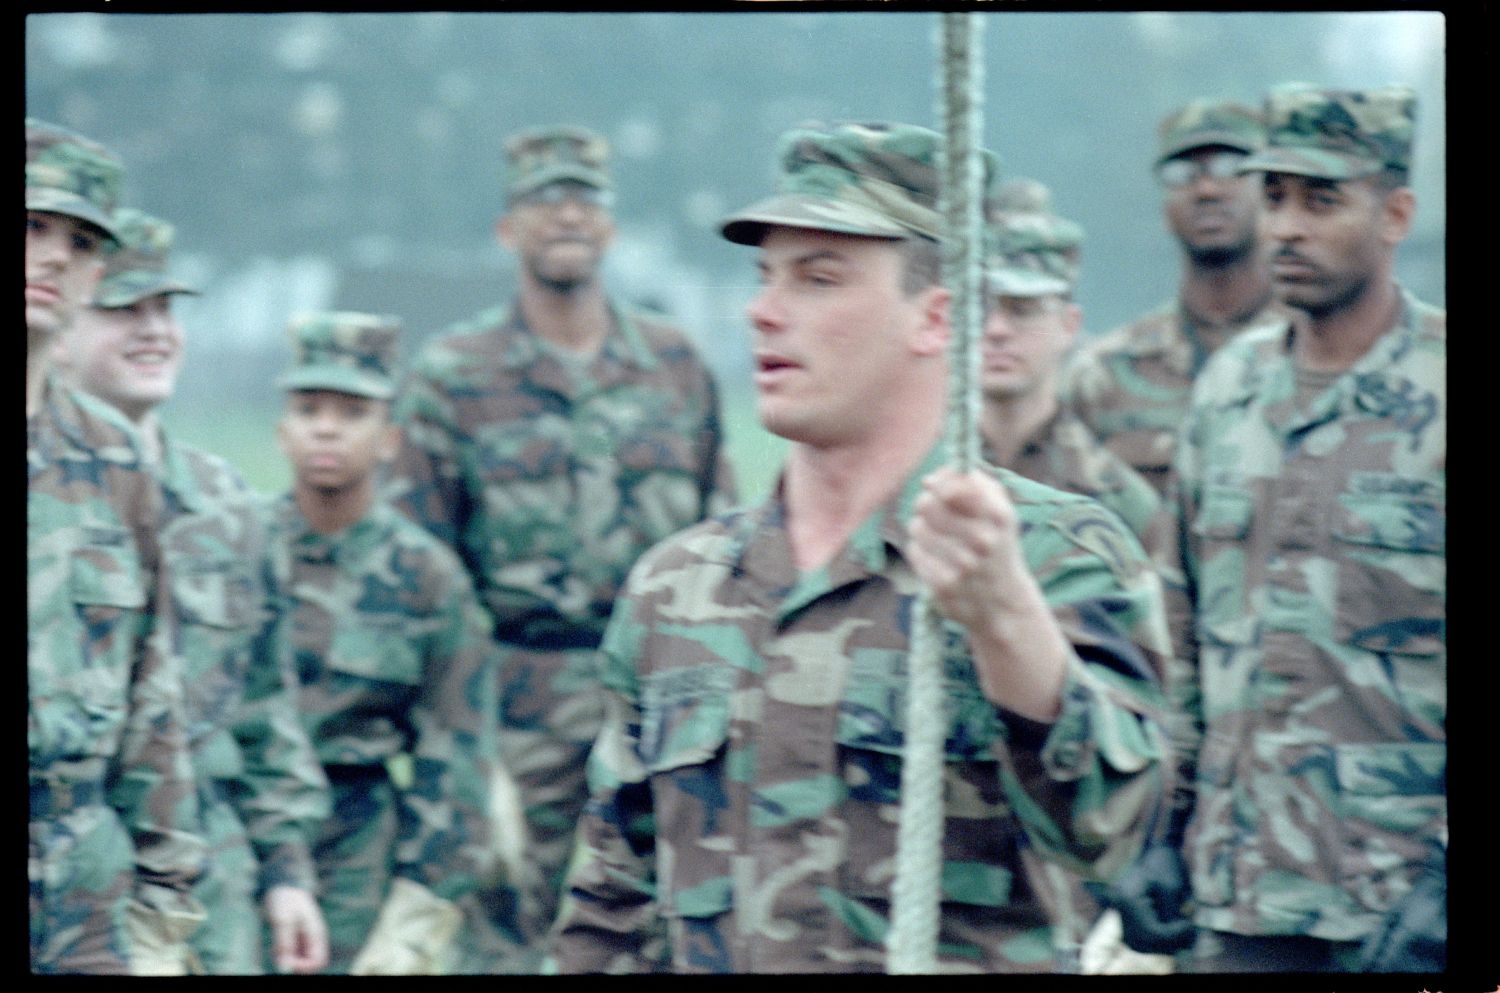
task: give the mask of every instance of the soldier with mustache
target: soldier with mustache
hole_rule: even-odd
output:
[[[1276,88],[1266,99],[1269,143],[1240,167],[1264,178],[1263,222],[1276,294],[1298,319],[1248,332],[1225,347],[1202,371],[1185,421],[1168,504],[1174,548],[1165,565],[1174,648],[1170,690],[1182,717],[1173,734],[1182,770],[1171,834],[1180,839],[1191,888],[1191,920],[1200,931],[1188,966],[1197,971],[1440,971],[1446,959],[1446,312],[1417,299],[1394,279],[1395,253],[1412,226],[1417,204],[1409,183],[1416,98],[1404,85],[1355,92],[1300,85]]]
[[[576,822],[585,801],[584,763],[603,716],[594,658],[612,605],[629,567],[651,544],[734,503],[733,479],[723,453],[717,385],[685,332],[656,316],[621,305],[605,288],[600,267],[615,232],[608,142],[600,135],[579,127],[540,127],[513,135],[506,143],[506,207],[495,228],[498,240],[519,261],[516,299],[451,328],[420,350],[395,409],[405,437],[393,476],[397,506],[459,552],[491,617],[500,654],[500,748],[519,791],[497,788],[498,814],[516,825],[519,806],[527,839],[497,864],[509,867],[509,878],[492,880],[481,908],[465,907],[491,939],[464,970],[527,972],[537,967],[536,944],[552,920]],[[519,844],[514,826],[497,831],[497,841]]]

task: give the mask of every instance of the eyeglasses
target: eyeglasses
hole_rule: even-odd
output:
[[[614,196],[611,191],[576,183],[551,183],[516,198],[515,202],[517,206],[533,206],[556,207],[566,202],[583,207],[609,210],[614,205]]]
[[[1239,167],[1248,157],[1245,153],[1225,151],[1209,155],[1190,158],[1184,157],[1171,159],[1161,164],[1156,171],[1159,182],[1167,188],[1176,189],[1191,185],[1202,175],[1217,180],[1233,178],[1239,175]]]

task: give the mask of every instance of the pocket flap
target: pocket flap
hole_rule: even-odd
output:
[[[641,683],[641,727],[638,746],[641,761],[649,772],[659,772],[678,767],[701,764],[713,757],[727,740],[730,713],[729,696],[734,684],[734,669],[726,664],[708,664],[648,674]]]
[[[70,588],[72,598],[77,603],[135,609],[143,608],[147,600],[139,556],[129,536],[123,531],[110,531],[108,535],[101,533],[92,534],[87,544],[73,551],[71,563]]]

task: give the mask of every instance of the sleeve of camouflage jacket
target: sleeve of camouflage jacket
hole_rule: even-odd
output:
[[[189,891],[203,872],[207,855],[188,746],[184,687],[175,649],[176,626],[171,611],[160,608],[170,602],[169,574],[160,554],[159,525],[165,511],[154,486],[137,506],[143,508],[143,520],[131,522],[149,589],[136,642],[143,646],[132,665],[126,719],[119,750],[108,776],[108,798],[132,838],[136,871],[136,899],[149,906],[168,911],[193,911],[197,906]]]
[[[1091,501],[1058,509],[1049,515],[1044,534],[1033,541],[1032,569],[1073,650],[1064,681],[1060,714],[1048,725],[1000,708],[1007,739],[1001,750],[1002,786],[1037,852],[1088,878],[1109,878],[1137,854],[1166,797],[1169,767],[1163,724],[1165,705],[1157,675],[1167,667],[1170,650],[1160,580],[1137,540],[1117,517]]]
[[[488,615],[480,608],[467,577],[454,559],[435,628],[427,638],[423,685],[411,712],[413,783],[400,793],[400,828],[396,848],[395,873],[425,886],[440,898],[452,900],[474,889],[488,869],[492,857],[488,800],[491,763],[497,760],[497,661]]]
[[[561,906],[546,949],[546,971],[573,973],[639,973],[665,970],[665,928],[655,898],[655,819],[646,771],[639,758],[640,711],[636,663],[640,626],[618,620],[623,611],[616,610],[601,649],[601,679],[605,689],[605,720],[588,759],[589,801],[580,820],[574,855],[564,885]]]
[[[310,847],[321,822],[330,815],[330,792],[325,774],[300,718],[297,708],[298,685],[280,616],[286,607],[269,562],[262,569],[267,593],[263,620],[253,644],[241,707],[232,730],[240,750],[243,766],[233,800],[260,863],[260,891],[288,884],[315,892],[316,874]]]
[[[468,496],[462,481],[452,405],[430,357],[431,353],[416,360],[394,405],[393,416],[403,432],[400,451],[390,473],[389,499],[399,511],[434,534],[449,547],[460,549],[463,526],[469,514]]]
[[[1163,512],[1159,518],[1159,538],[1153,550],[1163,582],[1172,647],[1171,661],[1166,680],[1168,703],[1168,730],[1174,755],[1176,794],[1174,805],[1181,813],[1192,809],[1197,753],[1204,733],[1195,618],[1198,567],[1192,529],[1201,497],[1200,445],[1191,411],[1180,434],[1168,480]]]

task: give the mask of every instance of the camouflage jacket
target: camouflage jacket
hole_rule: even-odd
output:
[[[554,929],[550,964],[560,971],[817,972],[882,970],[900,797],[908,634],[919,583],[904,557],[906,522],[931,459],[891,504],[871,516],[829,565],[799,575],[792,561],[779,495],[696,526],[653,549],[634,570],[606,635],[603,669],[610,710],[589,762],[591,800],[583,818],[563,908]],[[941,967],[953,971],[1051,971],[1054,951],[1036,872],[1038,856],[1090,877],[1111,873],[1135,853],[1162,794],[1167,744],[1153,716],[1162,701],[1152,674],[1167,643],[1158,582],[1134,537],[1097,504],[996,469],[1018,508],[1026,557],[1077,654],[1069,661],[1060,716],[1049,726],[1009,713],[982,696],[962,629],[948,624],[945,653],[948,711]]]
[[[1246,330],[1281,323],[1286,312],[1273,300],[1229,321],[1216,324],[1194,316],[1174,299],[1131,323],[1111,331],[1079,347],[1063,370],[1058,391],[1064,407],[1081,419],[1094,435],[1162,494],[1165,490],[1179,427],[1188,405],[1193,381],[1215,348]]]
[[[1060,410],[1027,440],[1015,459],[1006,467],[1020,475],[1055,488],[1091,497],[1120,517],[1137,537],[1144,540],[1153,521],[1161,509],[1161,501],[1155,489],[1116,454],[1104,446],[1076,416],[1065,410]],[[991,457],[987,447],[985,457]]]
[[[193,909],[188,893],[202,871],[205,854],[187,744],[182,678],[171,647],[175,634],[169,615],[159,611],[170,576],[161,564],[159,529],[164,505],[161,490],[141,460],[139,438],[120,414],[102,403],[48,379],[39,412],[27,422],[28,745],[34,858],[49,866],[99,859],[84,875],[99,887],[114,873],[130,873],[133,850],[136,898],[156,907]],[[77,879],[78,868],[65,872],[42,868],[48,878]],[[107,838],[122,827],[129,840]]]
[[[1337,941],[1361,938],[1410,887],[1419,866],[1437,863],[1446,845],[1445,609],[1446,314],[1405,296],[1403,320],[1304,408],[1299,408],[1288,327],[1251,331],[1225,348],[1202,373],[1185,426],[1170,505],[1177,556],[1166,572],[1176,671],[1168,684],[1184,718],[1172,731],[1189,783],[1196,783],[1196,809],[1185,841],[1201,926],[1249,934],[1304,934]]]
[[[297,686],[288,655],[275,644],[265,527],[254,495],[233,467],[217,456],[183,444],[161,432],[162,456],[159,473],[167,499],[169,522],[162,534],[163,555],[169,567],[186,691],[189,738],[195,775],[209,795],[222,795],[242,823],[261,866],[261,889],[287,883],[313,891],[315,878],[309,847],[317,825],[329,812],[327,782],[297,712]]]
[[[653,543],[733,503],[733,482],[721,445],[717,391],[710,374],[681,332],[654,319],[614,309],[615,327],[584,374],[576,375],[520,320],[519,311],[500,308],[483,313],[422,349],[395,408],[405,439],[392,493],[398,507],[459,551],[503,641],[540,647],[595,647],[625,574],[638,556]]]
[[[495,656],[487,618],[477,602],[466,574],[452,551],[386,504],[377,501],[362,519],[335,535],[321,535],[309,527],[289,494],[271,503],[274,577],[284,604],[280,635],[288,640],[301,687],[299,705],[308,734],[329,775],[382,773],[388,759],[403,753],[412,756],[413,784],[400,792],[400,828],[393,870],[449,900],[470,891],[489,867],[488,782],[496,750]]]

